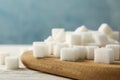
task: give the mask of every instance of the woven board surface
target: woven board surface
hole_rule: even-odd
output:
[[[28,51],[22,54],[21,59],[23,63],[27,68],[40,71],[43,72],[45,72],[61,76],[68,77],[73,79],[86,80],[120,80],[120,61],[116,61],[112,64],[102,64],[94,63],[93,60],[86,60],[82,61],[80,60],[76,62],[62,61],[59,59],[52,56],[49,56],[45,58],[40,58],[38,59],[33,57],[32,51]]]

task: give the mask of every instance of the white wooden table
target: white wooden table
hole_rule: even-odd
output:
[[[16,70],[6,70],[4,66],[5,65],[0,65],[0,80],[69,80],[71,79],[66,78],[53,75],[49,74],[36,71],[30,70],[22,66],[20,66],[20,69]],[[20,50],[26,48],[30,48],[33,46],[29,45],[0,45],[0,52],[8,52],[12,55],[17,55],[17,57],[20,53]]]

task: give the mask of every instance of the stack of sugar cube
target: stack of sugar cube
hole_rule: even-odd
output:
[[[27,48],[27,47],[25,48],[26,47],[18,48],[19,50],[18,52],[15,52],[15,51],[0,51],[0,65],[3,65],[5,69],[5,70],[15,70],[15,69],[19,69],[19,68],[25,68],[25,66],[22,63],[20,58],[21,58],[21,56],[25,51],[32,50],[32,47],[29,47]],[[16,54],[12,54],[13,52],[16,53]],[[19,53],[18,55],[17,53]],[[16,54],[17,54],[17,55]]]
[[[0,52],[0,65],[5,65],[5,68],[8,69],[18,69],[19,65],[18,57],[16,56],[12,56],[7,52]]]
[[[37,42],[33,42],[33,53],[34,57],[38,58],[42,58],[51,55],[53,55],[61,60],[71,61],[75,61],[80,59],[84,60],[82,59],[94,60],[94,62],[103,63],[113,63],[114,60],[119,60],[120,58],[120,47],[118,39],[119,39],[119,32],[117,31],[113,31],[109,25],[105,23],[104,23],[100,25],[100,26],[97,31],[93,30],[87,29],[87,27],[83,25],[79,27],[74,31],[65,31],[64,28],[53,28],[51,32],[51,36],[50,36],[46,39],[43,41]]]

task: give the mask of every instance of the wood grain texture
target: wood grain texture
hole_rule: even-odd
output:
[[[25,68],[21,68],[16,70],[7,70],[3,68],[5,66],[0,66],[0,80],[72,80],[70,79],[57,76],[44,73],[38,71],[30,70]]]
[[[120,61],[116,61],[112,64],[101,64],[95,63],[91,60],[87,60],[81,61],[80,60],[76,62],[62,61],[59,59],[52,56],[49,56],[45,58],[40,58],[38,59],[33,57],[32,52],[33,51],[28,51],[22,54],[21,59],[23,63],[27,68],[40,71],[49,73],[62,76],[71,78],[75,79],[86,80],[120,80]]]

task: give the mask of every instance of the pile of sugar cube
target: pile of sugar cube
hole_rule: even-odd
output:
[[[19,60],[18,56],[11,56],[9,52],[0,52],[0,65],[5,65],[5,69],[18,69],[19,65]]]
[[[95,31],[96,30],[91,30],[87,28],[87,27],[83,25],[79,27],[74,31],[65,31],[64,28],[53,28],[51,32],[51,36],[50,36],[46,39],[43,41],[38,41],[33,42],[33,56],[36,58],[43,58],[49,55],[53,55],[61,60],[70,61],[76,61],[80,59],[85,60],[83,59],[94,60],[94,62],[103,63],[113,63],[113,61],[118,60],[120,60],[120,52],[119,37],[119,32],[117,31],[113,31],[109,25],[105,23],[104,23],[100,25],[99,29]]]
[[[6,51],[4,51],[4,50],[0,52],[0,69],[11,70],[16,70],[20,68],[25,68],[25,67],[22,62],[21,59],[20,59],[22,54],[27,51],[32,50],[31,46],[27,47],[23,46],[25,47],[19,47],[15,50],[11,51],[13,50],[8,51],[10,50]],[[14,53],[16,54],[11,54]],[[17,53],[16,51],[17,49]]]

